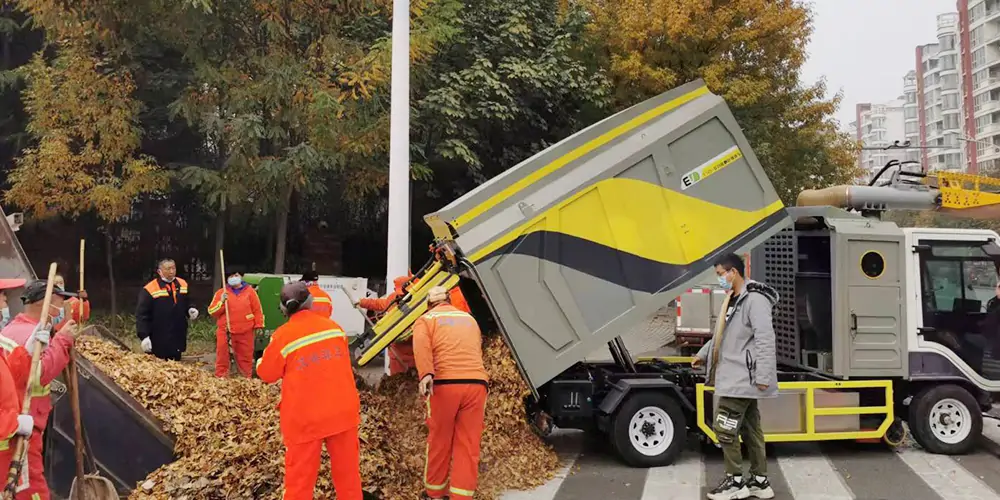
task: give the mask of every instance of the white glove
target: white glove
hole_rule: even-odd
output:
[[[15,432],[16,434],[27,438],[31,436],[34,425],[34,420],[32,416],[28,415],[18,415],[17,420],[18,426]]]
[[[141,348],[144,353],[150,353],[152,349],[152,345],[150,337],[145,337],[141,342]]]
[[[227,300],[227,292],[225,291],[224,290],[221,294],[221,301],[224,302]]]
[[[25,349],[30,353],[34,351],[36,343],[40,343],[43,349],[50,342],[51,334],[51,326],[42,327],[40,322],[35,328],[25,345]]]
[[[197,309],[192,307],[193,308],[189,308],[188,312],[189,318],[190,320],[194,320],[198,318],[199,313]]]

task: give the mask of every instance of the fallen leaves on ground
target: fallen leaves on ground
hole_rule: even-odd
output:
[[[80,340],[77,349],[159,419],[175,438],[177,460],[153,472],[132,494],[132,499],[222,500],[244,499],[263,500],[280,498],[284,467],[277,409],[279,389],[256,380],[215,378],[210,372],[190,364],[159,360],[151,356],[124,351],[113,344],[92,337]],[[530,430],[524,415],[523,399],[529,392],[501,338],[495,334],[484,341],[484,355],[491,382],[483,441],[477,498],[494,500],[505,490],[534,488],[549,479],[560,465],[556,453]],[[361,442],[361,467],[364,489],[385,500],[411,500],[419,497],[422,491],[426,435],[424,421],[426,406],[417,394],[415,378],[406,374],[385,378],[376,389],[361,390],[362,422],[359,431]],[[317,498],[334,498],[326,453],[317,488]]]

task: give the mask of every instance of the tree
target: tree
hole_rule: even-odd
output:
[[[581,0],[591,14],[591,43],[614,83],[615,107],[620,109],[697,78],[702,78],[712,91],[726,99],[782,198],[790,204],[801,189],[849,181],[855,177],[854,145],[848,137],[838,132],[832,114],[840,104],[840,95],[826,100],[824,82],[804,86],[800,79],[800,70],[806,56],[805,49],[812,30],[812,14],[808,5],[791,0]]]
[[[608,107],[608,83],[603,73],[587,65],[578,52],[586,28],[586,12],[576,7],[561,10],[556,0],[482,0],[468,3],[461,10],[456,26],[458,32],[430,63],[421,75],[411,137],[414,165],[433,171],[433,181],[425,184],[428,196],[435,198],[461,195],[476,185],[504,171],[604,115]]]
[[[94,212],[104,221],[108,244],[107,265],[112,288],[112,310],[116,310],[112,256],[114,223],[130,213],[133,200],[142,195],[166,189],[168,179],[152,159],[137,153],[140,142],[140,131],[135,124],[139,106],[131,97],[134,85],[128,72],[105,72],[86,46],[67,43],[58,47],[51,63],[40,52],[22,69],[28,84],[22,98],[30,118],[27,129],[37,140],[37,145],[23,151],[9,177],[11,186],[4,199],[39,217],[62,215],[75,218],[86,212]]]

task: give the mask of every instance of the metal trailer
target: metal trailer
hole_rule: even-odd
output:
[[[966,329],[984,314],[955,277],[950,307],[926,307],[944,286],[936,276],[966,276],[966,265],[996,270],[1000,251],[991,231],[903,229],[876,217],[887,208],[917,208],[975,217],[995,217],[1000,197],[981,189],[989,180],[939,175],[877,187],[840,187],[800,195],[800,208],[784,208],[724,101],[708,91],[702,82],[692,82],[610,117],[541,152],[425,218],[435,237],[433,256],[415,275],[420,281],[359,339],[357,364],[364,365],[393,342],[406,336],[410,326],[425,310],[430,287],[475,283],[532,393],[524,402],[529,419],[542,435],[556,426],[605,432],[623,460],[637,467],[671,464],[691,431],[713,442],[711,387],[704,386],[704,373],[691,369],[687,357],[633,359],[618,336],[703,278],[713,259],[724,253],[754,251],[755,277],[776,287],[783,297],[773,313],[779,353],[779,396],[761,404],[768,442],[883,439],[892,444],[900,442],[907,419],[917,441],[936,454],[968,452],[982,428],[981,413],[1000,389],[1000,372],[985,368],[989,363],[963,359],[970,351],[952,349],[932,334]],[[603,363],[584,362],[586,355],[606,344],[614,361]]]

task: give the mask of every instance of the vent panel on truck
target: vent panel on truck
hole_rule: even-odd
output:
[[[454,240],[455,246],[474,266],[474,271],[526,379],[536,389],[655,312],[692,284],[722,252],[741,252],[773,235],[788,223],[787,213],[724,101],[708,91],[702,82],[693,82],[607,118],[536,155],[424,219],[440,239]]]

